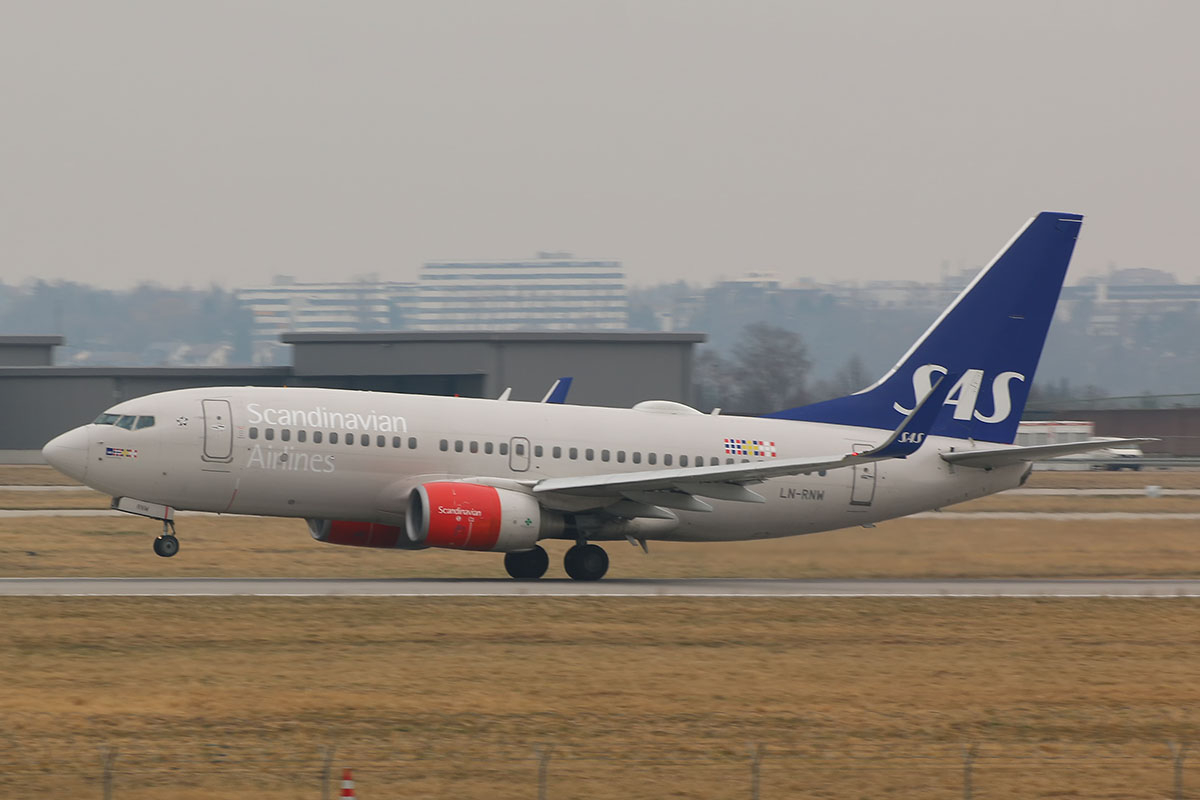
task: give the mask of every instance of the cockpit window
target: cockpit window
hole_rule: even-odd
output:
[[[139,430],[145,428],[153,427],[155,423],[155,416],[144,416],[138,416],[134,428]]]
[[[107,425],[113,425],[120,419],[121,415],[110,413],[102,413],[94,420],[94,424]]]
[[[124,429],[131,430],[135,421],[136,417],[132,415],[122,415],[115,423],[116,426]]]

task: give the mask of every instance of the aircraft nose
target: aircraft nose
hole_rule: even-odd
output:
[[[43,447],[42,453],[47,463],[66,475],[82,482],[84,479],[88,461],[87,457],[89,436],[85,427],[78,427],[55,437]]]

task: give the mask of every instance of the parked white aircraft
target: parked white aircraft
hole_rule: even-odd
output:
[[[178,552],[173,515],[176,509],[304,518],[314,538],[326,543],[397,549],[445,548],[504,552],[507,572],[515,578],[541,578],[549,564],[542,538],[574,540],[564,559],[571,578],[595,581],[607,572],[608,556],[596,541],[729,541],[796,535],[873,523],[1014,488],[1026,480],[1034,460],[1111,446],[1117,439],[1035,447],[1011,446],[1081,223],[1079,215],[1046,212],[1031,220],[882,379],[855,395],[760,417],[706,415],[679,403],[652,400],[624,409],[473,399],[306,388],[225,387],[169,391],[122,402],[45,445],[44,458],[59,470],[114,498],[112,507],[164,522],[153,549],[162,557]]]

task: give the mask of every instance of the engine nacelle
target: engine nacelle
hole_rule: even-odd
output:
[[[352,546],[395,549],[422,549],[423,546],[412,543],[407,537],[403,528],[379,523],[356,521],[308,519],[307,524],[314,539],[327,543]]]
[[[541,539],[561,532],[564,524],[561,516],[543,509],[535,498],[522,492],[465,482],[432,482],[416,487],[410,494],[405,525],[408,541],[415,545],[470,550],[511,552],[530,549]]]

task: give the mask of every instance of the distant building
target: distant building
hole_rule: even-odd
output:
[[[1193,316],[1200,314],[1200,284],[1179,284],[1173,274],[1164,271],[1141,268],[1112,270],[1107,276],[1087,278],[1078,285],[1064,287],[1057,314],[1064,319],[1082,318],[1086,322],[1088,334],[1092,336],[1134,338],[1138,325],[1146,321],[1158,323],[1167,315],[1182,314]]]
[[[565,253],[540,253],[536,259],[525,261],[473,262],[430,262],[423,266],[420,276],[418,305],[407,320],[407,329],[421,331],[471,331],[562,330],[611,331],[626,330],[629,320],[629,303],[625,275],[621,262],[578,260]]]
[[[270,286],[237,289],[237,300],[250,312],[254,364],[282,363],[287,356],[279,339],[281,334],[292,331],[334,333],[350,333],[405,329],[408,314],[416,307],[417,285],[412,283],[380,281],[373,276],[348,282],[308,283],[298,282],[288,276],[276,276]]]

